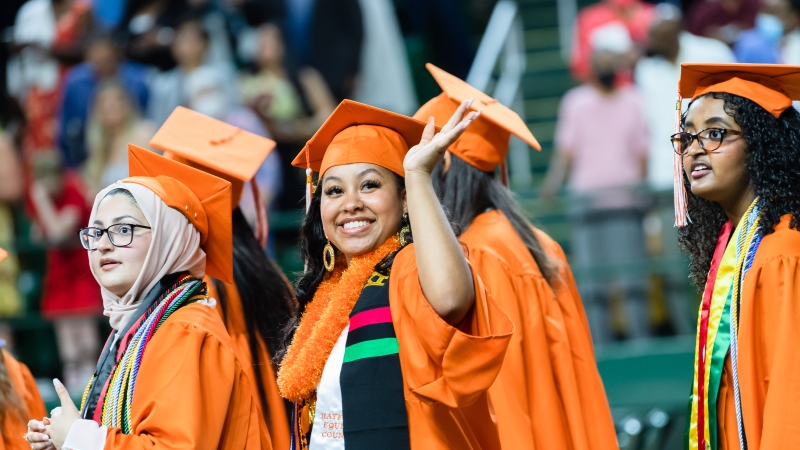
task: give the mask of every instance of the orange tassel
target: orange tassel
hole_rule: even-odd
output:
[[[689,221],[688,212],[688,203],[687,194],[683,180],[683,157],[674,151],[673,156],[674,201],[675,215],[675,227],[683,227],[687,226]],[[676,102],[675,134],[681,131],[681,120],[682,98],[679,93]]]
[[[251,189],[255,204],[256,212],[255,235],[262,249],[266,247],[267,243],[269,230],[266,209],[261,198],[259,189],[256,182],[255,178],[250,181]]]
[[[501,180],[502,184],[507,188],[509,187],[509,176],[508,169],[507,165],[505,161],[503,161],[500,166],[500,170]]]

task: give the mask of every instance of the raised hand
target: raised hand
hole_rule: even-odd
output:
[[[410,149],[404,158],[404,168],[407,178],[410,174],[419,173],[429,175],[443,157],[445,152],[460,136],[471,122],[479,116],[481,112],[470,112],[465,118],[464,114],[471,105],[474,99],[470,99],[462,103],[439,133],[436,133],[433,117],[428,118],[428,123],[424,130],[420,143]]]
[[[72,425],[81,418],[80,413],[78,409],[73,402],[67,390],[59,380],[55,379],[53,381],[56,392],[61,402],[61,407],[54,409],[51,413],[50,424],[45,427],[45,433],[50,436],[52,442],[56,449],[60,449],[63,445]]]

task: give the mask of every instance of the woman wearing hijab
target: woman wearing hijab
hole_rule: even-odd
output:
[[[432,189],[431,172],[445,150],[478,114],[472,112],[462,120],[468,101],[462,105],[437,135],[432,119],[429,124],[345,99],[292,163],[307,168],[309,183],[312,169],[320,174],[315,191],[308,185],[309,203],[301,231],[301,243],[306,269],[296,289],[301,315],[280,369],[277,382],[283,396],[295,403],[292,449],[498,449],[499,439],[486,392],[497,375],[513,326],[485,291],[479,278],[474,274]]]
[[[231,182],[232,194],[233,270],[234,282],[230,283],[208,278],[209,294],[218,300],[218,308],[233,343],[234,352],[254,385],[273,446],[285,450],[290,445],[289,426],[286,404],[277,389],[273,356],[283,344],[283,329],[294,313],[296,303],[293,292],[284,275],[264,251],[267,235],[266,211],[253,176],[276,145],[273,141],[183,107],[177,107],[150,141],[151,147],[165,151],[165,156]],[[257,212],[256,231],[252,230],[239,206],[246,185],[249,180]]]
[[[504,176],[510,134],[514,134],[537,150],[540,145],[517,114],[456,77],[428,63],[428,68],[444,92],[428,102],[415,115],[418,119],[433,116],[437,121],[446,120],[465,98],[476,97],[473,108],[482,108],[480,117],[449,147],[444,159],[433,172],[433,185],[444,206],[465,230],[460,240],[468,246],[471,263],[503,310],[516,326],[499,375],[489,392],[497,419],[503,449],[617,449],[615,430],[601,379],[596,366],[588,324],[572,273],[560,246],[543,232],[532,226],[509,191],[493,174],[499,165]]]
[[[27,418],[32,417],[44,417],[46,411],[35,381],[27,366],[13,358],[3,347],[5,343],[0,339],[0,450],[24,450],[30,447],[24,440]],[[0,263],[9,255],[6,251],[0,248]]]
[[[800,361],[800,209],[800,115],[791,102],[800,99],[800,66],[737,64],[684,64],[681,69],[679,95],[692,99],[685,113],[677,117],[680,132],[671,137],[675,149],[676,219],[681,247],[691,255],[690,276],[698,288],[704,286],[699,315],[693,384],[687,434],[689,450],[746,449],[755,450],[800,448],[800,428],[797,424],[797,401],[800,397],[798,370]]]
[[[230,206],[230,183],[129,144],[130,177],[108,187],[96,195],[89,226],[80,232],[81,242],[88,251],[93,274],[101,286],[105,308],[113,329],[78,411],[60,383],[54,382],[62,404],[45,424],[34,422],[28,426],[38,429],[44,424],[44,433],[29,433],[28,440],[34,449],[54,448],[80,450],[162,448],[226,449],[272,449],[249,378],[233,352],[231,340],[201,278],[206,274],[228,281],[232,280]]]

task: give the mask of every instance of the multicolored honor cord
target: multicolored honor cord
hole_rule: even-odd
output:
[[[94,420],[102,425],[121,428],[124,434],[131,433],[131,409],[137,377],[146,348],[155,333],[169,316],[183,306],[207,297],[207,288],[204,282],[185,274],[177,280],[174,286],[161,297],[145,315],[141,323],[134,331],[117,361],[109,379],[101,392],[101,403],[96,406]],[[89,390],[95,380],[93,376],[82,399],[81,411],[83,410]]]
[[[738,310],[744,276],[752,261],[761,239],[758,231],[759,219],[758,199],[756,199],[745,214],[734,232],[731,222],[724,225],[716,246],[698,319],[698,330],[690,416],[687,428],[688,450],[714,450],[718,447],[717,400],[724,364],[732,343],[732,334],[738,332]],[[736,411],[742,437],[744,429],[740,414]],[[734,395],[738,398],[738,383],[735,377]],[[737,369],[732,359],[734,375]],[[735,309],[732,316],[731,311],[732,305]],[[731,324],[732,317],[736,323]]]

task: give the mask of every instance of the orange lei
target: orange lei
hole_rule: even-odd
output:
[[[398,236],[393,236],[372,252],[353,258],[347,268],[337,266],[333,273],[318,286],[312,301],[308,304],[278,372],[277,382],[281,396],[296,403],[311,398],[321,377],[325,365],[331,352],[342,332],[349,325],[349,316],[366,282],[372,274],[376,265],[388,255],[400,248]]]

